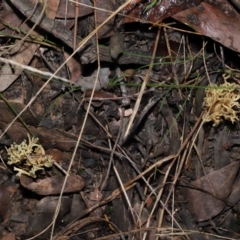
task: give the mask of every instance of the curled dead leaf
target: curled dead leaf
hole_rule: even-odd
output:
[[[20,178],[21,185],[26,188],[40,195],[52,195],[59,194],[61,191],[65,177],[59,176],[55,176],[39,180],[35,182],[29,177],[24,175],[23,174]],[[63,192],[65,193],[74,192],[80,191],[85,185],[85,183],[81,176],[77,175],[72,175],[68,177],[66,185]]]

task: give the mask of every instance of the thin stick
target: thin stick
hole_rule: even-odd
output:
[[[60,77],[56,75],[56,72],[53,74],[49,72],[39,70],[35,68],[25,65],[22,64],[18,62],[8,59],[0,57],[0,61],[4,63],[16,66],[25,70],[27,70],[31,72],[39,74],[43,76],[50,77],[52,79],[57,79],[67,83],[71,83],[70,82],[68,79]]]

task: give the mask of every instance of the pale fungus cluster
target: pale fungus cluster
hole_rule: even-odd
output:
[[[232,123],[236,122],[238,120],[237,111],[239,110],[240,106],[239,102],[238,102],[240,98],[240,94],[238,89],[239,87],[237,84],[233,83],[225,82],[224,84],[220,85],[211,84],[205,91],[206,95],[205,99],[204,97],[203,108],[204,112],[203,119],[206,123],[207,122],[213,121],[213,126],[218,126],[220,122],[224,119],[231,122]]]
[[[10,148],[7,148],[8,160],[7,164],[12,165],[14,165],[14,171],[18,171],[17,176],[21,176],[21,174],[23,174],[36,178],[36,171],[44,169],[44,167],[50,167],[53,165],[54,161],[50,155],[46,155],[45,152],[44,148],[38,143],[38,138],[32,137],[32,140],[28,134],[29,143],[27,144],[25,139],[21,144],[19,144],[13,143]]]

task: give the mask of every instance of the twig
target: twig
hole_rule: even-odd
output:
[[[59,77],[55,74],[57,73],[53,74],[49,72],[42,71],[32,67],[27,66],[12,60],[0,57],[0,62],[6,63],[7,64],[14,65],[28,71],[39,74],[43,76],[50,77],[52,79],[57,79],[67,83],[69,83],[69,80],[61,77]]]

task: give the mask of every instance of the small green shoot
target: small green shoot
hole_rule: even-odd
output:
[[[144,13],[145,13],[150,9],[154,7],[159,1],[160,0],[154,0],[146,6],[143,12]]]

